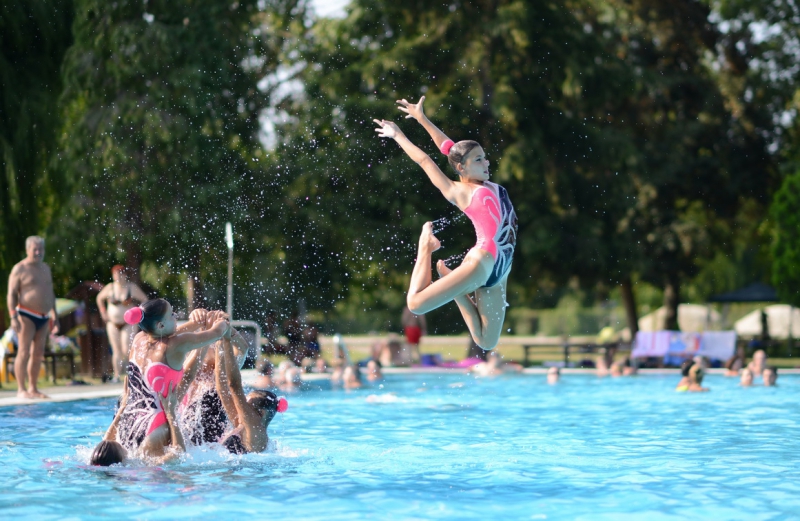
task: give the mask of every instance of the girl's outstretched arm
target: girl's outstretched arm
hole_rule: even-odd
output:
[[[180,361],[174,365],[183,365],[185,358],[190,351],[206,346],[220,339],[225,334],[229,327],[228,320],[221,315],[218,315],[209,329],[200,332],[184,333],[179,334],[172,338],[169,346],[165,353],[165,357],[169,363],[170,358],[176,358]]]
[[[443,173],[432,159],[423,151],[408,140],[408,139],[394,122],[376,119],[373,121],[381,127],[375,130],[380,137],[392,138],[396,141],[412,160],[419,164],[428,176],[431,181],[440,191],[451,204],[456,204],[456,187],[455,183]]]
[[[412,118],[419,122],[429,134],[438,148],[441,150],[441,145],[450,138],[428,119],[424,113],[423,104],[426,96],[422,96],[417,104],[410,103],[405,99],[397,100],[399,110],[407,114],[406,118]]]
[[[206,358],[206,354],[208,350],[209,346],[203,346],[205,347],[192,351],[187,357],[183,366],[184,370],[184,374],[177,388],[176,392],[179,402],[184,398],[194,380],[200,366]]]
[[[226,344],[230,345],[230,339],[227,334],[219,343],[214,345],[215,353],[215,381],[218,394],[228,417],[235,428],[239,427],[241,422],[237,405],[237,402],[232,398],[235,391],[234,386],[231,381],[232,373],[231,369],[234,364],[228,362],[226,358]],[[239,378],[239,389],[241,389],[241,382]]]
[[[182,434],[178,426],[175,411],[179,398],[176,393],[169,393],[166,399],[159,394],[159,398],[166,416],[170,434],[170,444],[166,449],[163,455],[158,457],[153,458],[155,464],[160,465],[177,458],[186,451],[185,444]]]
[[[127,382],[125,382],[124,390],[118,409],[112,422],[105,434],[102,441],[116,441],[119,422],[123,413],[124,413],[127,402],[128,395]]]

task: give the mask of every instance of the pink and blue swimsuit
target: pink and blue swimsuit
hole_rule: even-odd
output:
[[[477,248],[489,252],[495,260],[493,270],[483,287],[493,287],[505,277],[510,270],[516,241],[518,227],[516,214],[505,189],[501,186],[485,180],[484,184],[473,190],[471,202],[464,212],[472,222],[477,236],[477,242],[473,249]]]

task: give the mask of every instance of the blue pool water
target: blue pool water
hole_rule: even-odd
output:
[[[237,457],[209,449],[194,449],[179,462],[156,469],[132,465],[100,470],[86,465],[91,450],[112,418],[113,400],[0,408],[0,510],[4,518],[71,519],[172,519],[181,518],[326,519],[676,519],[780,519],[800,517],[800,409],[797,405],[800,377],[780,376],[778,388],[740,388],[735,380],[713,375],[705,379],[712,392],[701,394],[674,393],[675,377],[644,376],[616,379],[566,375],[558,386],[548,386],[541,375],[478,379],[465,375],[391,375],[379,386],[352,392],[327,388],[307,390],[290,396],[291,409],[270,426],[273,447],[269,453]]]

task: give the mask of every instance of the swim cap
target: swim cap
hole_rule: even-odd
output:
[[[285,397],[280,397],[278,401],[277,412],[282,413],[284,413],[288,408],[288,402]]]
[[[450,150],[454,145],[455,144],[452,140],[448,139],[441,144],[440,149],[441,153],[445,155],[449,155]]]
[[[126,311],[124,315],[124,319],[127,324],[133,325],[138,324],[143,320],[144,314],[142,308],[137,306]]]

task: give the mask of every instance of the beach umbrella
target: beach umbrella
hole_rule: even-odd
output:
[[[710,330],[717,330],[721,329],[721,317],[720,313],[705,305],[695,304],[680,304],[678,307],[678,324],[681,331],[690,332],[700,332]],[[662,306],[651,313],[640,318],[638,322],[640,331],[659,331],[664,329],[664,325],[666,321],[666,308]]]
[[[71,313],[76,310],[79,305],[79,302],[74,300],[62,298],[56,298],[56,308],[57,316],[60,318],[70,314]]]
[[[762,319],[762,311],[766,314],[767,332],[771,338],[781,340],[790,338],[790,331],[792,338],[800,337],[800,309],[786,304],[777,304],[765,307],[763,310],[756,310],[746,315],[740,319],[734,324],[734,328],[738,335],[744,337],[758,337],[763,334]]]

